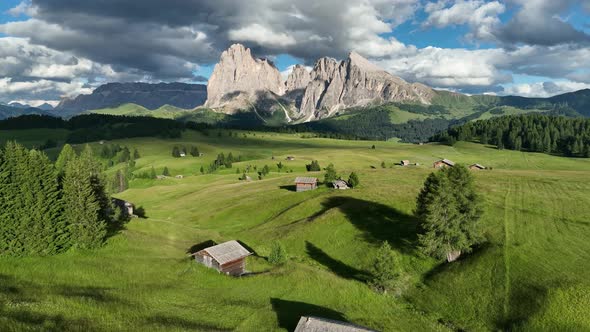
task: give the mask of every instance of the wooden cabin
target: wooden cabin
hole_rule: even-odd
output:
[[[313,190],[317,189],[317,185],[318,179],[314,177],[297,177],[295,180],[296,187],[296,191],[299,192]]]
[[[410,161],[408,160],[401,160],[400,165],[403,166],[408,166],[410,165]]]
[[[332,182],[334,190],[335,189],[344,190],[349,189],[349,187],[347,183],[345,181],[341,180],[337,180]]]
[[[210,247],[201,250],[193,254],[196,261],[210,268],[216,269],[218,272],[233,276],[240,276],[246,272],[246,258],[252,254],[235,240],[233,240]]]
[[[436,161],[433,165],[434,168],[453,167],[456,164],[452,161],[447,159],[441,159],[443,160]]]
[[[120,199],[116,198],[112,198],[111,200],[114,206],[118,208],[125,214],[129,216],[133,216],[134,214],[134,205],[130,202]]]
[[[287,156],[286,159],[288,161],[294,161],[295,159],[295,157],[293,156]]]
[[[178,179],[182,179],[185,177],[182,175],[176,175],[175,178]]]
[[[186,153],[184,152],[180,152],[179,156],[182,157],[186,157]]]
[[[475,163],[477,164],[473,164],[469,166],[469,169],[472,170],[485,170],[486,168],[486,167],[482,165]]]
[[[323,332],[327,331],[348,332],[374,332],[376,331],[364,327],[340,321],[323,318],[308,316],[302,316],[299,321],[294,331],[295,332]]]

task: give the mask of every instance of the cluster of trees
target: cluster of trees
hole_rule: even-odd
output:
[[[306,167],[307,171],[311,172],[316,171],[321,171],[321,168],[318,161],[316,160],[315,160],[310,163],[311,164],[306,164]]]
[[[78,156],[71,146],[65,145],[54,165],[45,154],[36,150],[29,150],[16,143],[8,142],[0,152],[0,255],[22,256],[27,255],[49,255],[59,253],[72,248],[96,248],[103,243],[109,231],[118,226],[118,217],[105,187],[105,181],[101,173],[102,166],[94,157],[90,147],[86,146],[82,153]]]
[[[209,165],[208,169],[208,173],[212,173],[214,172],[221,167],[230,168],[232,168],[233,162],[237,162],[241,161],[241,156],[238,156],[236,159],[231,152],[227,155],[226,157],[224,153],[219,153],[214,161]],[[201,169],[201,173],[204,173],[204,170],[202,166]]]
[[[182,153],[185,157],[189,152],[192,157],[200,157],[200,153],[199,148],[193,145],[188,149],[184,146],[180,147],[178,146],[174,146],[172,150],[172,156],[176,158],[180,158]]]
[[[537,152],[562,154],[566,156],[590,157],[590,119],[580,118],[571,118],[534,114],[499,117],[480,121],[472,122],[452,128],[445,132],[438,135],[433,139],[453,145],[456,141],[478,141],[483,144],[494,144],[500,149],[523,150]]]
[[[332,182],[336,180],[343,180],[341,176],[338,175],[334,165],[330,164],[326,167],[324,177],[324,184],[329,187],[332,186]],[[357,173],[353,171],[349,176],[347,181],[346,181],[349,187],[354,188],[359,186],[360,182]]]
[[[429,175],[417,199],[417,207],[415,213],[420,222],[418,238],[419,247],[423,254],[439,259],[446,259],[449,263],[455,260],[464,252],[470,252],[474,246],[484,240],[479,222],[482,213],[481,199],[476,192],[472,175],[464,165],[456,165],[455,167],[442,169]],[[380,292],[386,293],[391,290],[398,290],[402,287],[407,276],[402,267],[399,254],[385,241],[378,250],[371,267],[371,279],[368,284]]]

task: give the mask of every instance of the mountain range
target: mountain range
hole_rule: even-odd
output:
[[[56,110],[76,113],[80,113],[85,111],[113,107],[128,103],[133,103],[144,107],[148,109],[156,109],[165,105],[170,105],[185,109],[192,109],[203,104],[207,98],[206,89],[205,85],[197,84],[175,83],[159,83],[155,84],[143,83],[109,83],[96,88],[90,95],[80,95],[71,99],[65,98],[57,105]]]
[[[109,83],[98,87],[90,94],[62,100],[54,110],[49,104],[34,108],[16,103],[0,106],[0,118],[15,116],[22,114],[49,114],[66,117],[86,112],[108,114],[143,115],[152,114],[156,116],[198,120],[208,111],[207,119],[222,119],[249,112],[263,124],[295,124],[319,121],[369,110],[376,107],[388,107],[393,124],[411,120],[435,119],[454,120],[463,119],[467,121],[482,117],[533,112],[545,112],[558,110],[561,114],[590,116],[590,89],[582,90],[546,98],[529,98],[514,96],[465,95],[448,91],[436,90],[420,83],[411,83],[389,73],[355,52],[351,52],[346,59],[340,61],[327,57],[319,58],[311,69],[302,65],[295,65],[285,80],[271,60],[256,58],[249,49],[240,44],[234,44],[221,54],[207,85],[179,83]]]

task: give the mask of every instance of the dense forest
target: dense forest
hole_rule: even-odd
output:
[[[102,244],[109,233],[120,227],[121,216],[114,208],[105,188],[105,181],[101,173],[102,165],[95,159],[89,146],[78,156],[70,145],[65,145],[56,162],[52,163],[43,152],[28,149],[16,143],[8,142],[4,148],[0,150],[0,255],[20,256],[33,255],[49,255],[59,253],[72,248],[86,249],[95,248]]]
[[[66,141],[69,143],[81,143],[100,140],[107,140],[136,137],[156,137],[173,138],[180,137],[181,131],[186,127],[184,123],[168,119],[164,119],[149,117],[137,117],[91,114],[86,114],[73,117],[69,120],[45,115],[25,115],[0,121],[0,129],[12,130],[25,129],[47,128],[58,129],[66,129],[71,130]]]
[[[477,141],[483,144],[494,144],[500,149],[522,150],[527,151],[562,154],[566,156],[585,157],[590,157],[590,119],[584,118],[569,118],[561,116],[556,116],[533,114],[499,117],[486,120],[471,122],[451,128],[445,132],[435,136],[433,140],[452,144],[457,141]]]

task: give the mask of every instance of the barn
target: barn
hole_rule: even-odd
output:
[[[246,272],[245,268],[246,258],[252,254],[235,240],[233,240],[203,249],[193,254],[196,261],[210,268],[216,269],[218,271],[227,275],[236,276],[240,276]]]
[[[452,161],[447,159],[441,159],[443,160],[436,161],[433,165],[434,168],[453,167],[456,164]]]
[[[486,167],[480,164],[476,164],[478,163],[474,164],[473,164],[469,166],[469,169],[472,170],[485,170],[486,168]]]
[[[314,177],[297,177],[295,180],[296,187],[296,191],[299,192],[313,190],[317,189],[317,185],[318,179]]]
[[[400,165],[403,166],[408,166],[410,165],[410,161],[408,160],[401,160]]]
[[[341,180],[337,180],[332,182],[333,188],[336,189],[344,190],[349,189],[349,187],[347,183],[345,181]]]
[[[375,332],[375,331],[364,327],[343,322],[335,320],[328,319],[310,316],[304,316],[300,318],[300,319],[294,331],[295,332],[325,332],[329,331],[342,332]]]

